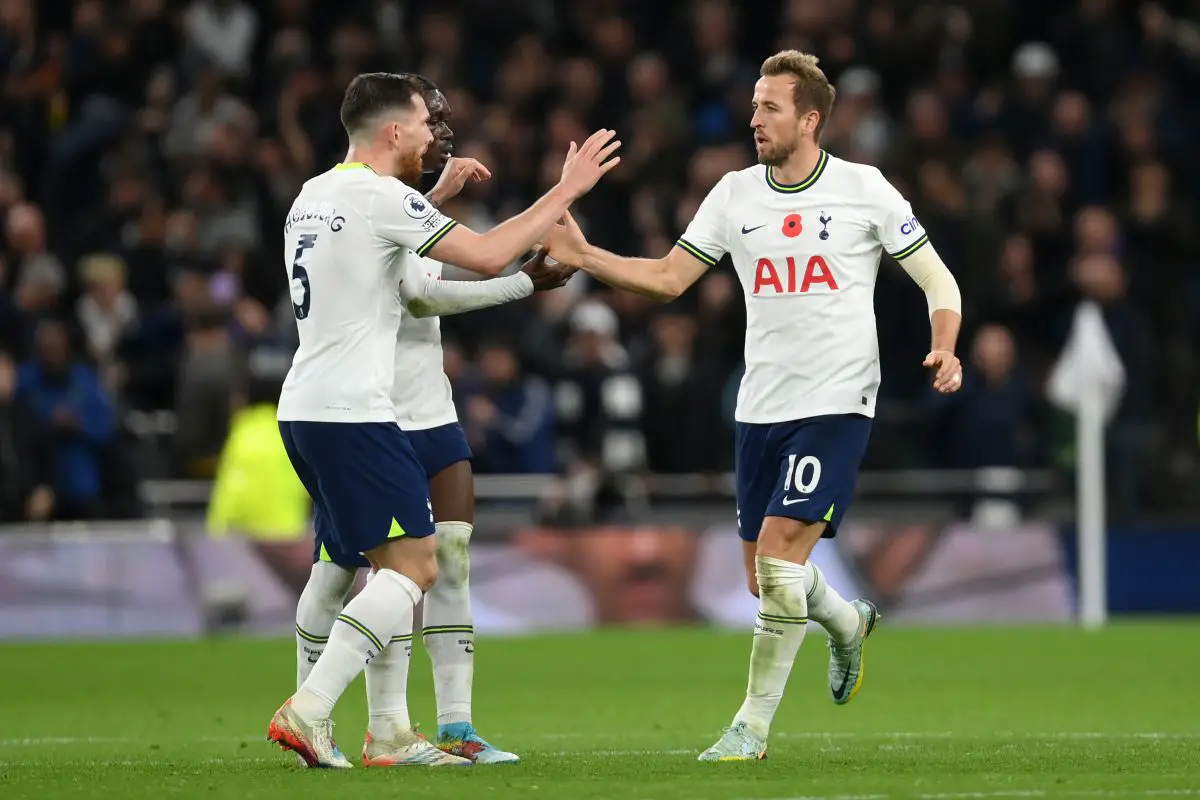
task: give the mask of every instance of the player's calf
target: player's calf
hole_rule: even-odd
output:
[[[354,571],[341,568],[329,562],[318,561],[313,564],[309,579],[297,603],[295,629],[297,648],[297,688],[302,685],[327,644],[337,616],[342,609],[355,577]]]
[[[824,530],[824,523],[809,524],[788,518],[769,516],[764,519],[759,533],[755,569],[759,594],[759,612],[755,624],[746,697],[732,724],[717,743],[701,754],[700,760],[746,760],[763,756],[770,727],[780,702],[797,653],[803,641],[808,619],[806,584],[808,555]]]

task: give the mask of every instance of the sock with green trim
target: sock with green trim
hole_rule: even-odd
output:
[[[474,526],[466,522],[446,521],[437,523],[437,545],[438,579],[426,596],[423,613],[423,642],[432,662],[439,726],[472,721],[472,691],[475,643],[471,613],[469,579],[469,543]]]
[[[328,643],[307,679],[293,697],[293,709],[301,718],[310,723],[329,718],[335,703],[347,687],[369,662],[381,655],[394,636],[411,630],[413,611],[423,594],[419,586],[409,578],[392,570],[384,569],[378,571],[359,594],[345,606],[330,634]]]
[[[805,565],[759,555],[756,559],[756,571],[760,592],[760,607],[755,626],[746,699],[734,719],[734,723],[744,722],[750,730],[765,739],[781,700],[789,675],[805,634],[807,619],[807,602],[805,588]]]
[[[807,565],[807,605],[809,618],[823,626],[835,644],[848,645],[857,634],[862,623],[859,613],[852,604],[841,596],[826,580],[823,574],[816,565],[810,561]]]
[[[324,650],[338,614],[342,609],[355,577],[355,571],[344,569],[330,562],[318,561],[313,564],[309,579],[297,603],[296,617],[297,671],[297,689],[304,683],[316,662]]]
[[[409,613],[399,629],[394,632],[386,649],[367,664],[365,674],[369,719],[368,729],[375,740],[390,741],[399,733],[409,731],[411,727],[406,694],[413,639],[413,615]],[[368,577],[368,583],[375,577],[374,573]]]

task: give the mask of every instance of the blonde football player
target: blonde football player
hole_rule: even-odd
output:
[[[852,500],[857,472],[868,442],[881,375],[872,296],[882,253],[895,258],[927,295],[933,342],[924,364],[935,370],[934,386],[940,392],[957,392],[963,377],[954,349],[961,322],[959,288],[907,203],[876,168],[837,159],[820,148],[820,134],[831,112],[835,93],[812,55],[786,50],[765,60],[753,96],[752,126],[759,164],[724,176],[710,192],[674,249],[661,259],[623,258],[589,245],[569,218],[546,239],[552,258],[580,268],[613,286],[664,300],[676,298],[728,253],[744,290],[747,309],[745,368],[736,410],[737,505],[750,587],[760,598],[745,701],[720,740],[699,756],[702,761],[747,760],[765,757],[769,730],[810,617],[830,634],[829,688],[835,704],[854,698],[863,679],[863,645],[879,618],[874,605],[865,600],[845,601],[808,559],[819,538],[833,537]]]

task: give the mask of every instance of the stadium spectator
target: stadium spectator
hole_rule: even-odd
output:
[[[175,410],[178,428],[174,444],[175,468],[178,476],[196,478],[212,477],[228,431],[232,411],[231,402],[241,370],[242,355],[231,340],[227,314],[217,309],[211,309],[192,320],[186,334],[182,361],[178,367],[178,390]]]
[[[112,393],[119,389],[119,378],[116,361],[116,347],[120,340],[137,322],[138,303],[125,287],[125,264],[119,257],[107,255],[94,255],[81,260],[78,269],[84,291],[77,304],[77,318],[83,333],[88,354],[97,368],[107,390]]]
[[[14,292],[19,312],[30,319],[52,314],[56,311],[67,286],[67,277],[61,261],[48,250],[44,218],[39,209],[32,204],[22,203],[11,207],[7,216],[6,232],[13,272]]]
[[[571,333],[567,343],[555,392],[560,434],[567,470],[601,470],[606,473],[619,473],[639,470],[645,465],[645,444],[641,427],[644,406],[642,389],[633,372],[630,358],[618,339],[618,318],[611,308],[598,300],[586,300],[575,308],[570,319]]]
[[[116,421],[114,411],[94,370],[73,356],[67,326],[57,320],[46,320],[40,323],[36,332],[34,358],[19,369],[17,398],[28,404],[53,441],[55,516],[62,519],[95,519],[104,516],[105,506],[103,468],[116,432]]]
[[[515,351],[501,340],[483,343],[478,355],[479,365],[478,386],[460,392],[465,415],[463,421],[474,455],[473,466],[477,473],[522,474],[550,474],[557,471],[554,398],[549,385],[540,377],[523,375]]]
[[[653,326],[654,349],[641,368],[639,376],[645,397],[645,414],[642,420],[642,431],[646,444],[647,467],[654,473],[717,473],[726,457],[724,437],[714,435],[721,425],[720,409],[716,404],[695,402],[697,397],[711,397],[724,376],[699,355],[697,340],[698,331],[695,317],[681,313],[659,315]]]
[[[41,521],[50,518],[54,510],[55,497],[52,485],[54,481],[53,447],[48,434],[31,408],[15,396],[17,385],[16,367],[10,354],[0,349],[0,522]]]
[[[933,395],[937,408],[936,426],[946,434],[938,439],[947,446],[946,466],[953,468],[973,468],[999,466],[1023,467],[1035,462],[1035,431],[1032,426],[1036,402],[1033,388],[1017,364],[1017,347],[1012,333],[1002,325],[988,324],[976,333],[970,349],[972,378],[957,395]]]

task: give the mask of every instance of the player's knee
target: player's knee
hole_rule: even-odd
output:
[[[456,586],[464,585],[468,579],[469,567],[468,538],[444,535],[439,531],[436,549],[436,559],[438,567],[438,579],[441,583]]]
[[[438,580],[438,570],[436,560],[432,558],[413,559],[409,558],[401,561],[390,568],[414,582],[423,592],[428,592]]]
[[[414,574],[410,577],[419,585],[423,591],[428,592],[438,580],[439,575],[439,571],[436,559],[430,558],[412,566]]]
[[[430,590],[439,578],[439,568],[433,548],[423,548],[416,552],[409,553],[403,564],[405,573],[426,592]]]
[[[438,576],[438,567],[434,544],[432,537],[412,539],[406,537],[392,540],[385,546],[367,554],[376,567],[390,569],[410,579],[424,591],[428,591],[436,581]]]
[[[308,580],[301,593],[301,601],[311,606],[328,610],[335,615],[340,611],[346,600],[346,596],[353,584],[357,571],[343,568],[329,562],[317,561],[312,566]]]
[[[758,554],[801,563],[806,562],[813,548],[825,530],[826,522],[808,522],[787,518],[770,516],[764,519],[758,540]]]

